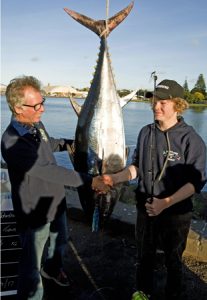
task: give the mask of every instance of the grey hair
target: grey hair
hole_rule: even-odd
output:
[[[26,87],[33,87],[35,90],[40,91],[41,91],[41,84],[39,80],[32,76],[21,76],[13,79],[12,79],[7,87],[6,92],[6,97],[8,105],[11,111],[15,114],[16,114],[15,110],[15,106],[20,106],[23,104],[24,100],[24,91]]]

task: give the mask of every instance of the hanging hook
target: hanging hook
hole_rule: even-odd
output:
[[[106,35],[104,36],[106,37],[108,33],[108,24],[109,10],[109,0],[106,0],[106,20],[105,18],[106,27],[104,31],[102,32],[100,36]]]

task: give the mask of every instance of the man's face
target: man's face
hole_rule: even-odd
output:
[[[171,99],[163,100],[158,99],[160,100],[155,99],[154,102],[153,106],[153,110],[155,118],[155,120],[163,122],[167,122],[172,120],[176,120],[177,118],[177,112],[175,109],[175,105],[174,101],[170,100]]]
[[[26,87],[24,91],[24,100],[23,104],[20,108],[16,109],[17,113],[18,113],[16,117],[18,121],[23,122],[21,123],[31,124],[39,122],[41,118],[42,113],[44,112],[44,108],[43,103],[44,101],[42,96],[40,92],[36,90],[32,87]],[[38,105],[35,107],[33,106]]]

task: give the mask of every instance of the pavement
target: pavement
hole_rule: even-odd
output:
[[[116,205],[112,215],[104,227],[104,229],[97,232],[92,232],[91,224],[86,217],[83,211],[76,191],[67,189],[67,208],[70,236],[67,249],[64,256],[64,268],[66,273],[72,280],[72,285],[69,287],[61,287],[51,280],[43,279],[44,291],[44,300],[131,300],[135,289],[136,257],[136,244],[134,236],[136,215],[136,206],[119,201]],[[207,290],[207,286],[206,263],[195,260],[206,260],[205,251],[201,250],[206,247],[206,229],[205,224],[193,221],[191,226],[192,236],[190,231],[186,254],[187,256],[189,252],[189,259],[184,258],[184,287],[182,300],[206,300]],[[164,295],[164,289],[166,281],[166,270],[163,263],[163,255],[159,252],[155,272],[155,284],[156,300],[167,300]],[[8,297],[4,297],[5,300],[16,300],[15,295]],[[191,256],[197,259],[190,259]]]
[[[187,241],[187,245],[183,256],[191,256],[196,260],[200,262],[207,262],[207,224],[206,220],[198,219],[193,219],[191,223],[191,227],[189,233]],[[128,204],[120,201],[118,201],[111,216],[111,221],[118,221],[120,227],[121,224],[127,228],[131,234],[134,234],[134,230],[136,219],[136,206],[132,204]],[[82,212],[82,208],[79,199],[78,194],[75,189],[66,189],[67,204],[68,208],[73,212],[72,208],[75,208],[77,214],[77,210]]]
[[[72,277],[74,282],[72,288],[60,288],[54,282],[47,280],[44,282],[45,294],[44,300],[117,300],[131,300],[131,296],[134,291],[135,281],[136,259],[136,245],[134,236],[136,217],[136,207],[132,204],[127,204],[125,200],[129,199],[133,194],[126,193],[116,205],[112,214],[103,231],[96,232],[92,232],[90,223],[83,212],[76,189],[66,189],[70,238],[71,236],[65,258],[65,270],[68,275]],[[207,251],[207,227],[205,219],[198,219],[192,220],[191,228],[189,233],[187,245],[184,255],[189,258],[185,262],[184,266],[185,282],[187,288],[183,300],[205,300],[207,293],[207,278],[206,273]],[[166,300],[162,293],[165,281],[165,269],[162,268],[162,260],[160,261],[161,269],[157,269],[157,287],[159,300]],[[15,295],[11,296],[5,297],[6,300],[15,299]],[[6,198],[7,210],[10,202]],[[5,193],[9,191],[9,187],[6,187]],[[207,197],[204,202],[207,204]],[[190,256],[195,259],[190,260]]]

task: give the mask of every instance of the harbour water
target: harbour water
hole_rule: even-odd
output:
[[[77,121],[77,117],[71,106],[70,101],[66,98],[47,98],[45,106],[45,112],[43,115],[42,120],[51,136],[56,137],[74,138]],[[133,152],[139,131],[145,125],[152,122],[153,117],[150,105],[148,103],[140,102],[130,102],[123,108],[123,114],[125,127],[126,143],[130,149],[128,163],[130,163]],[[207,107],[189,108],[183,115],[186,122],[195,128],[195,129],[203,139],[207,145]],[[5,129],[9,122],[11,117],[11,113],[8,108],[6,101],[5,96],[1,96],[1,134]],[[58,153],[56,156],[58,164],[65,166],[67,168],[72,168],[72,165],[68,157],[67,153]],[[207,184],[203,189],[207,192]],[[78,100],[81,105],[84,100]]]

